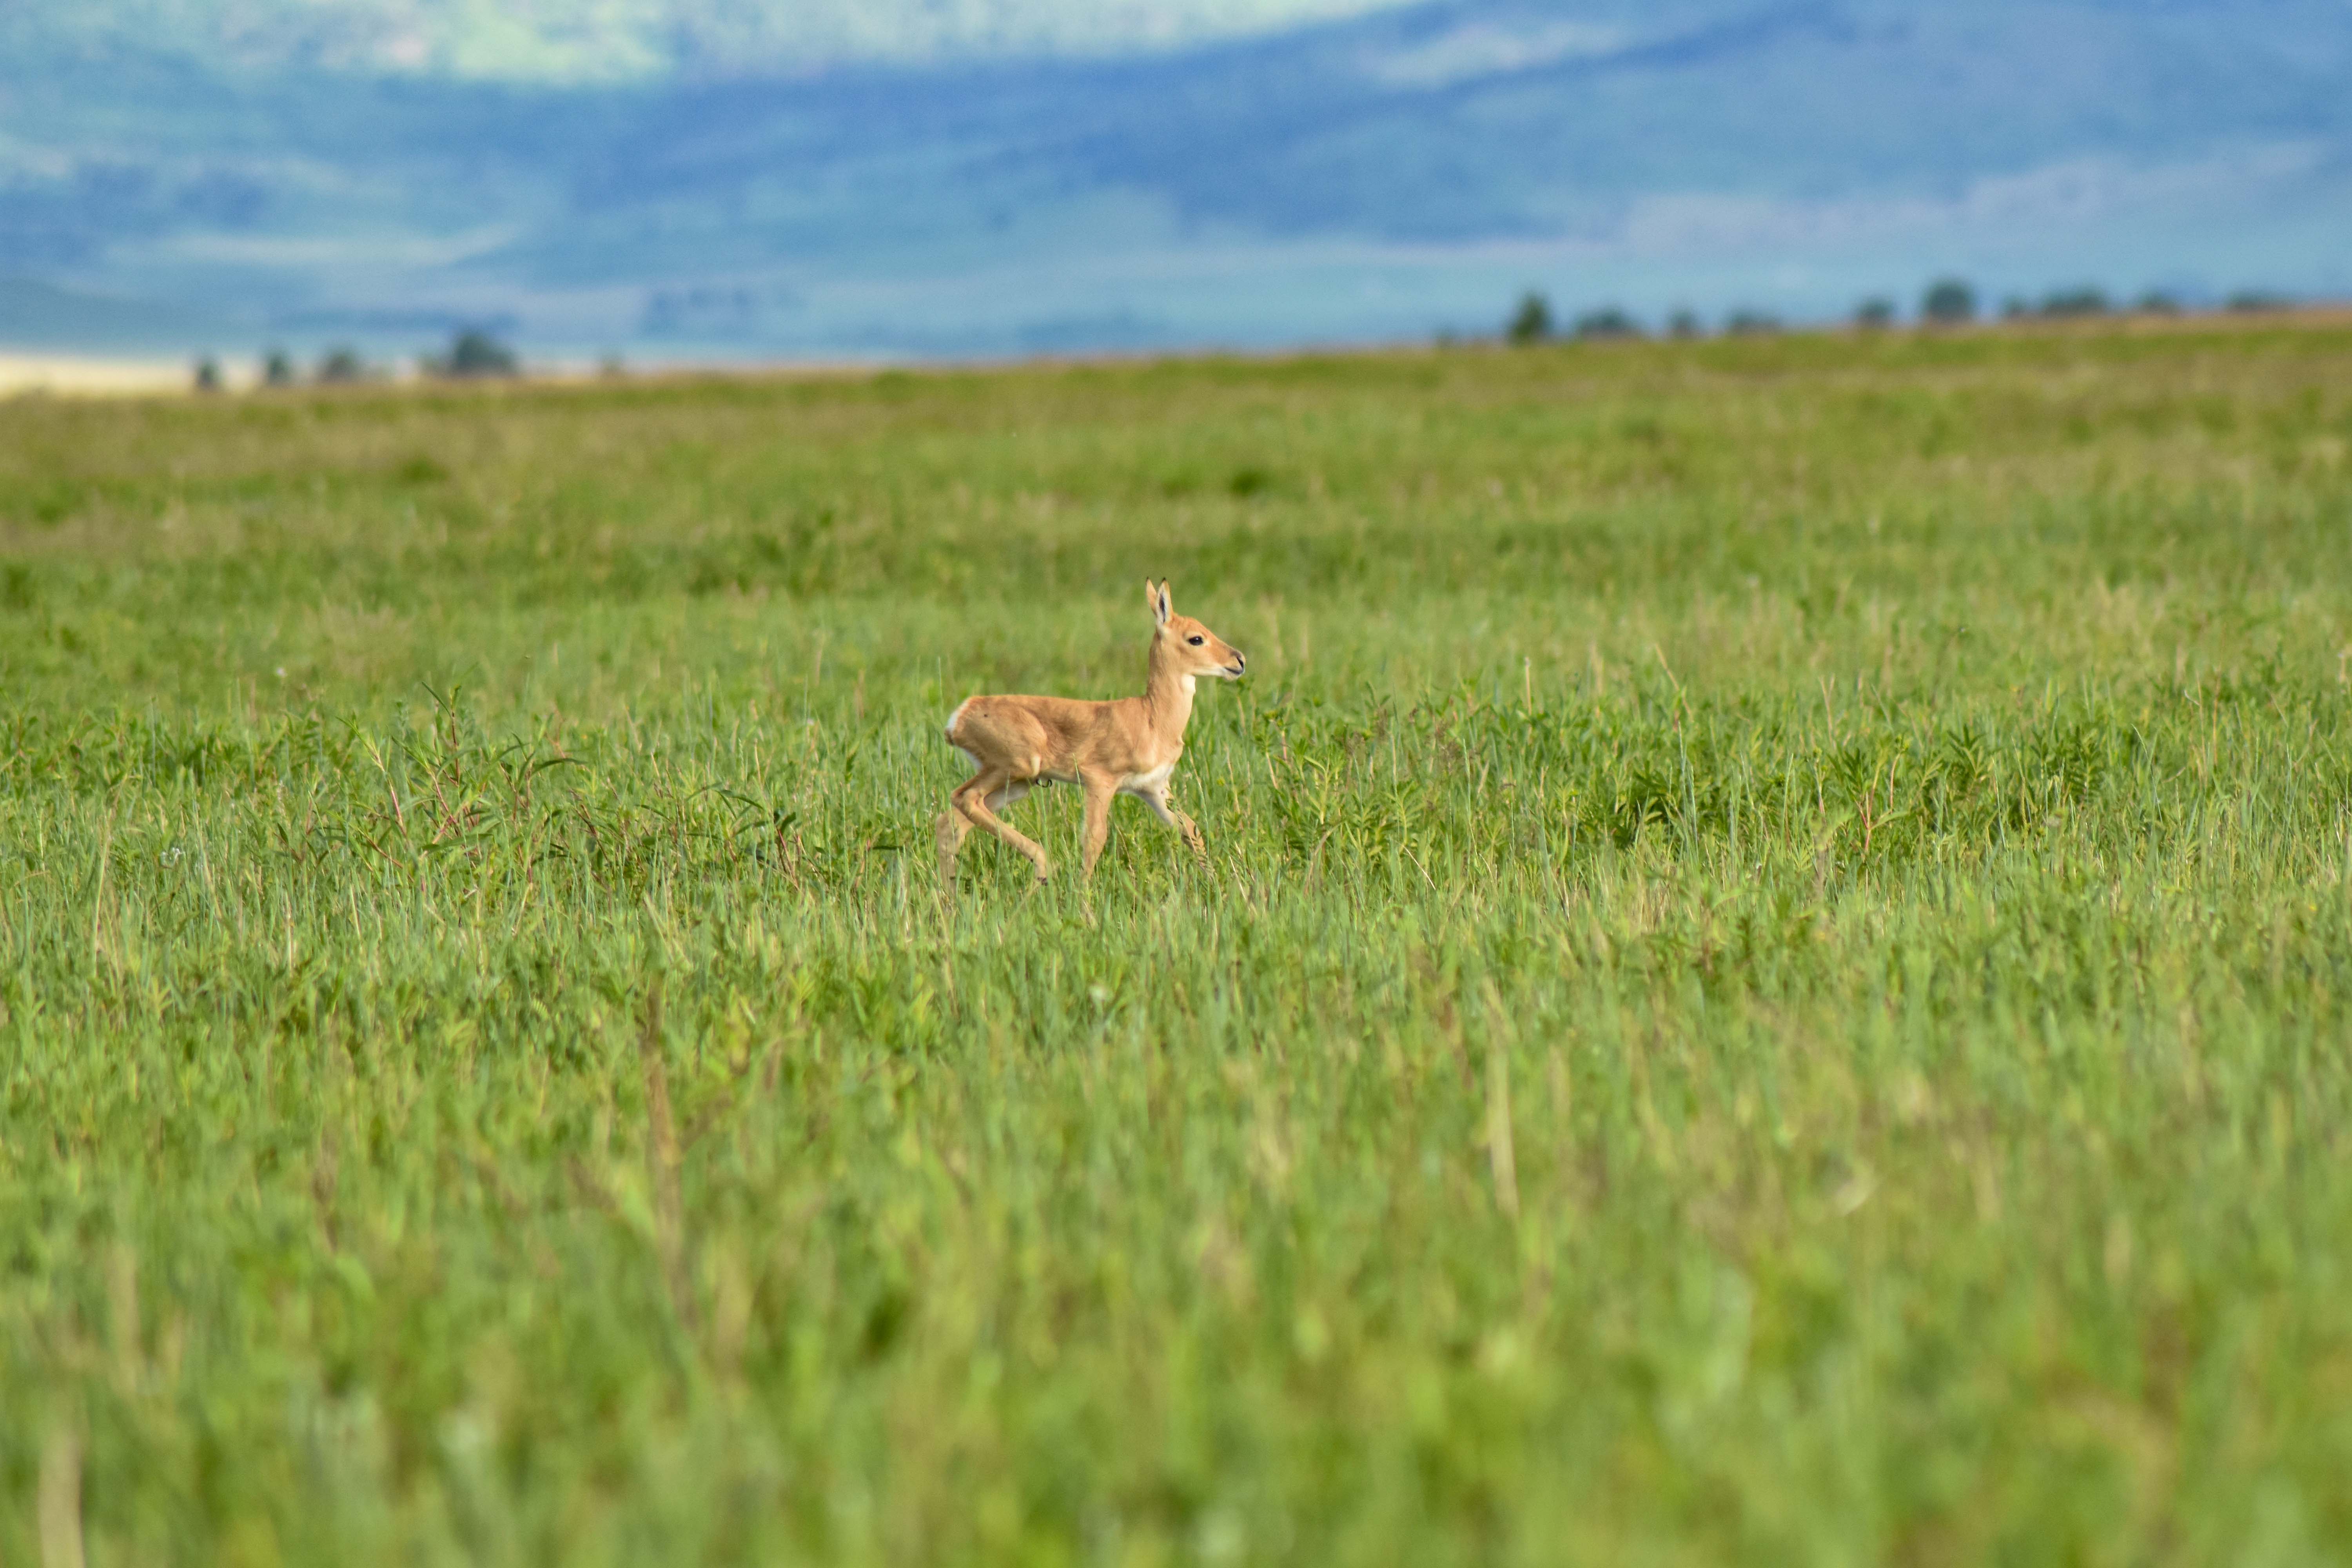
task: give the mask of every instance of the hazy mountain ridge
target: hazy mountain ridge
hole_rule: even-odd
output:
[[[986,60],[924,68],[870,62],[810,75],[595,87],[467,81],[429,73],[217,70],[171,48],[113,44],[0,85],[0,268],[238,311],[260,328],[498,317],[543,339],[939,349],[1391,333],[1493,309],[1516,278],[1656,304],[1779,284],[1786,310],[1833,308],[1849,275],[1906,289],[1945,263],[2057,282],[2057,268],[2122,289],[2153,281],[2322,287],[2352,248],[2352,8],[2336,0],[2184,0],[2154,8],[2079,0],[1668,0],[1654,5],[1447,0],[1156,54]]]

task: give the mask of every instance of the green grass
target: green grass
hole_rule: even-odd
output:
[[[733,383],[0,407],[0,1563],[2317,1563],[2352,1556],[2352,331],[2278,327],[2147,334],[1831,339]],[[969,691],[1139,689],[1145,575],[1168,573],[1179,605],[1248,651],[1251,680],[1204,691],[1177,792],[1210,840],[1208,868],[1129,802],[1093,885],[1076,880],[1074,791],[1016,808],[1066,868],[1034,896],[1016,857],[976,837],[951,907],[937,892],[928,823],[960,774],[937,725]]]

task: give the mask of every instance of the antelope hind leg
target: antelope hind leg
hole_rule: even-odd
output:
[[[991,833],[1027,858],[1035,867],[1039,882],[1050,879],[1052,868],[1049,857],[1042,846],[1013,827],[991,808],[988,798],[1011,781],[984,774],[961,787],[953,797],[955,805],[971,824]]]
[[[935,835],[941,879],[951,888],[954,884],[957,859],[963,842],[972,826],[962,813],[951,805],[935,820]]]

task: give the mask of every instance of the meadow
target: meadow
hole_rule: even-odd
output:
[[[2352,1557],[2352,326],[2264,321],[2216,327],[1836,336],[817,376],[0,403],[0,1563],[2312,1563]],[[1064,866],[1043,889],[1003,846],[975,837],[945,898],[929,825],[961,773],[939,724],[973,690],[1139,690],[1151,574],[1248,657],[1248,680],[1203,689],[1175,793],[1208,837],[1206,866],[1129,801],[1093,882],[1076,878],[1076,792],[1044,791],[1012,813]]]

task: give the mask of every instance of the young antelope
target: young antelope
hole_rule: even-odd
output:
[[[951,794],[950,808],[936,820],[940,874],[952,886],[957,857],[971,828],[977,826],[999,837],[1034,864],[1040,883],[1049,879],[1053,867],[1044,847],[1009,825],[998,812],[1048,782],[1078,784],[1084,791],[1084,872],[1090,877],[1107,839],[1111,800],[1122,792],[1140,799],[1162,822],[1177,828],[1194,853],[1205,859],[1205,847],[1196,824],[1170,800],[1170,778],[1181,756],[1199,678],[1241,679],[1245,672],[1245,658],[1196,620],[1173,614],[1168,584],[1146,582],[1146,592],[1155,622],[1143,696],[1099,702],[1027,694],[968,697],[947,720],[945,738],[971,760],[977,772]]]

